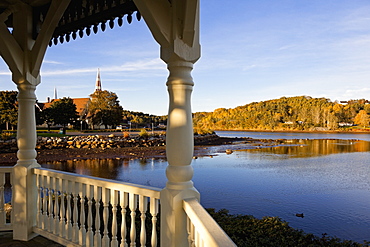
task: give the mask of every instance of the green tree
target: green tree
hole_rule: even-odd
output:
[[[74,104],[72,99],[67,97],[65,97],[61,99],[53,102],[50,107],[46,114],[50,114],[44,117],[48,118],[54,122],[54,124],[58,124],[63,125],[64,128],[68,123],[73,123],[78,118],[78,114],[76,110],[77,109],[75,104]]]
[[[50,126],[52,125],[53,121],[53,112],[54,112],[52,108],[50,107],[45,109],[44,109],[36,114],[36,118],[37,124],[41,124],[46,123],[48,127],[48,131],[50,131]]]
[[[7,131],[11,125],[11,127],[13,130],[15,125],[16,127],[18,120],[18,109],[17,98],[18,92],[16,91],[0,91],[0,124],[5,124],[6,126]]]
[[[120,106],[117,95],[115,93],[105,90],[103,91],[97,91],[90,95],[91,100],[87,103],[87,117],[91,120],[93,125],[99,125],[103,124],[107,129],[109,124],[113,128],[117,125],[121,123],[122,119],[123,108]]]

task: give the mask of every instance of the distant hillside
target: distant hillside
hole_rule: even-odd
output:
[[[337,102],[332,102],[328,99],[324,98],[314,98],[307,96],[299,96],[295,97],[284,97],[267,101],[255,102],[242,106],[231,109],[219,108],[212,112],[200,112],[194,113],[194,128],[218,130],[335,130],[349,126],[353,124],[365,127],[369,125],[370,119],[370,105],[367,100],[351,100],[344,104]]]

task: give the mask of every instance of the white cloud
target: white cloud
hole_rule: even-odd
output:
[[[358,89],[349,89],[345,91],[344,96],[348,97],[346,98],[351,98],[356,97],[353,99],[365,98],[369,98],[370,92],[370,88],[360,88]]]
[[[101,72],[116,72],[133,71],[137,71],[141,72],[151,70],[149,71],[156,70],[166,70],[165,64],[159,59],[146,59],[148,60],[143,60],[131,62],[128,62],[118,66],[106,66],[100,68]],[[97,68],[90,68],[85,68],[71,69],[55,70],[51,70],[41,71],[41,76],[45,76],[68,75],[94,73],[96,74]]]
[[[61,62],[49,60],[45,60],[44,59],[43,64],[53,64],[60,65],[64,63]]]

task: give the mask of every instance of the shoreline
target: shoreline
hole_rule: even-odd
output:
[[[103,149],[97,148],[88,148],[90,149],[78,148],[69,149],[63,148],[47,149],[37,150],[37,155],[36,159],[39,164],[42,164],[48,162],[54,162],[71,160],[102,159],[142,159],[147,158],[166,159],[166,146],[150,146],[148,147],[127,147]],[[208,147],[215,146],[224,147],[216,151],[224,152],[229,145],[234,145],[234,142],[245,140],[245,138],[237,138],[219,137],[215,138],[211,138],[194,145],[194,158],[210,155],[215,152]],[[11,166],[16,164],[17,160],[17,149],[13,152],[7,153],[0,153],[0,166]]]
[[[296,133],[316,133],[329,134],[333,133],[350,134],[370,134],[370,130],[368,131],[361,130],[341,131],[333,130],[321,131],[297,130],[214,130],[215,132],[220,131],[240,132],[268,132],[287,133],[291,132]]]
[[[134,146],[124,147],[102,148],[64,148],[38,149],[36,159],[39,164],[44,164],[50,162],[55,162],[72,161],[94,159],[121,159],[125,160],[140,159],[167,159],[166,154],[166,145],[161,146]],[[236,151],[240,149],[257,149],[266,147],[279,146],[289,139],[257,139],[246,137],[221,137],[215,134],[204,138],[196,138],[194,148],[193,158],[208,156],[210,157],[216,156],[220,153],[224,153]],[[0,153],[0,166],[14,166],[17,162],[17,149],[13,149],[13,152],[8,152]]]

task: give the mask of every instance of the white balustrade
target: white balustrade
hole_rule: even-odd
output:
[[[127,246],[128,242],[132,246],[157,246],[157,219],[159,203],[160,189],[110,180],[41,168],[35,168],[33,171],[36,177],[38,190],[37,221],[34,231],[50,239],[62,244],[70,246]],[[148,225],[152,229],[147,229]]]
[[[159,201],[160,189],[127,183],[41,168],[34,168],[33,173],[35,174],[38,191],[37,210],[37,218],[34,232],[64,245],[73,246],[107,246],[118,247],[149,246],[158,247],[158,239],[157,224],[159,209]],[[183,208],[187,217],[187,229],[189,246],[199,247],[208,246],[236,246],[199,203],[197,199],[185,199],[183,203]],[[12,230],[12,225],[8,216],[7,220],[4,206],[5,202],[5,186],[13,186],[12,175],[13,167],[0,167],[0,230]]]
[[[12,204],[10,201],[10,205],[8,203],[5,199],[6,184],[10,186],[10,191],[13,184],[12,177],[13,168],[11,167],[0,167],[0,230],[11,230],[12,228],[11,219],[12,221],[12,215],[7,220],[7,211],[5,207],[7,204],[8,205],[9,208]],[[7,177],[9,180],[11,181],[7,181]]]
[[[188,241],[190,247],[235,247],[235,244],[206,211],[200,204],[197,199],[184,199],[183,202],[183,207],[187,216],[187,223]]]

